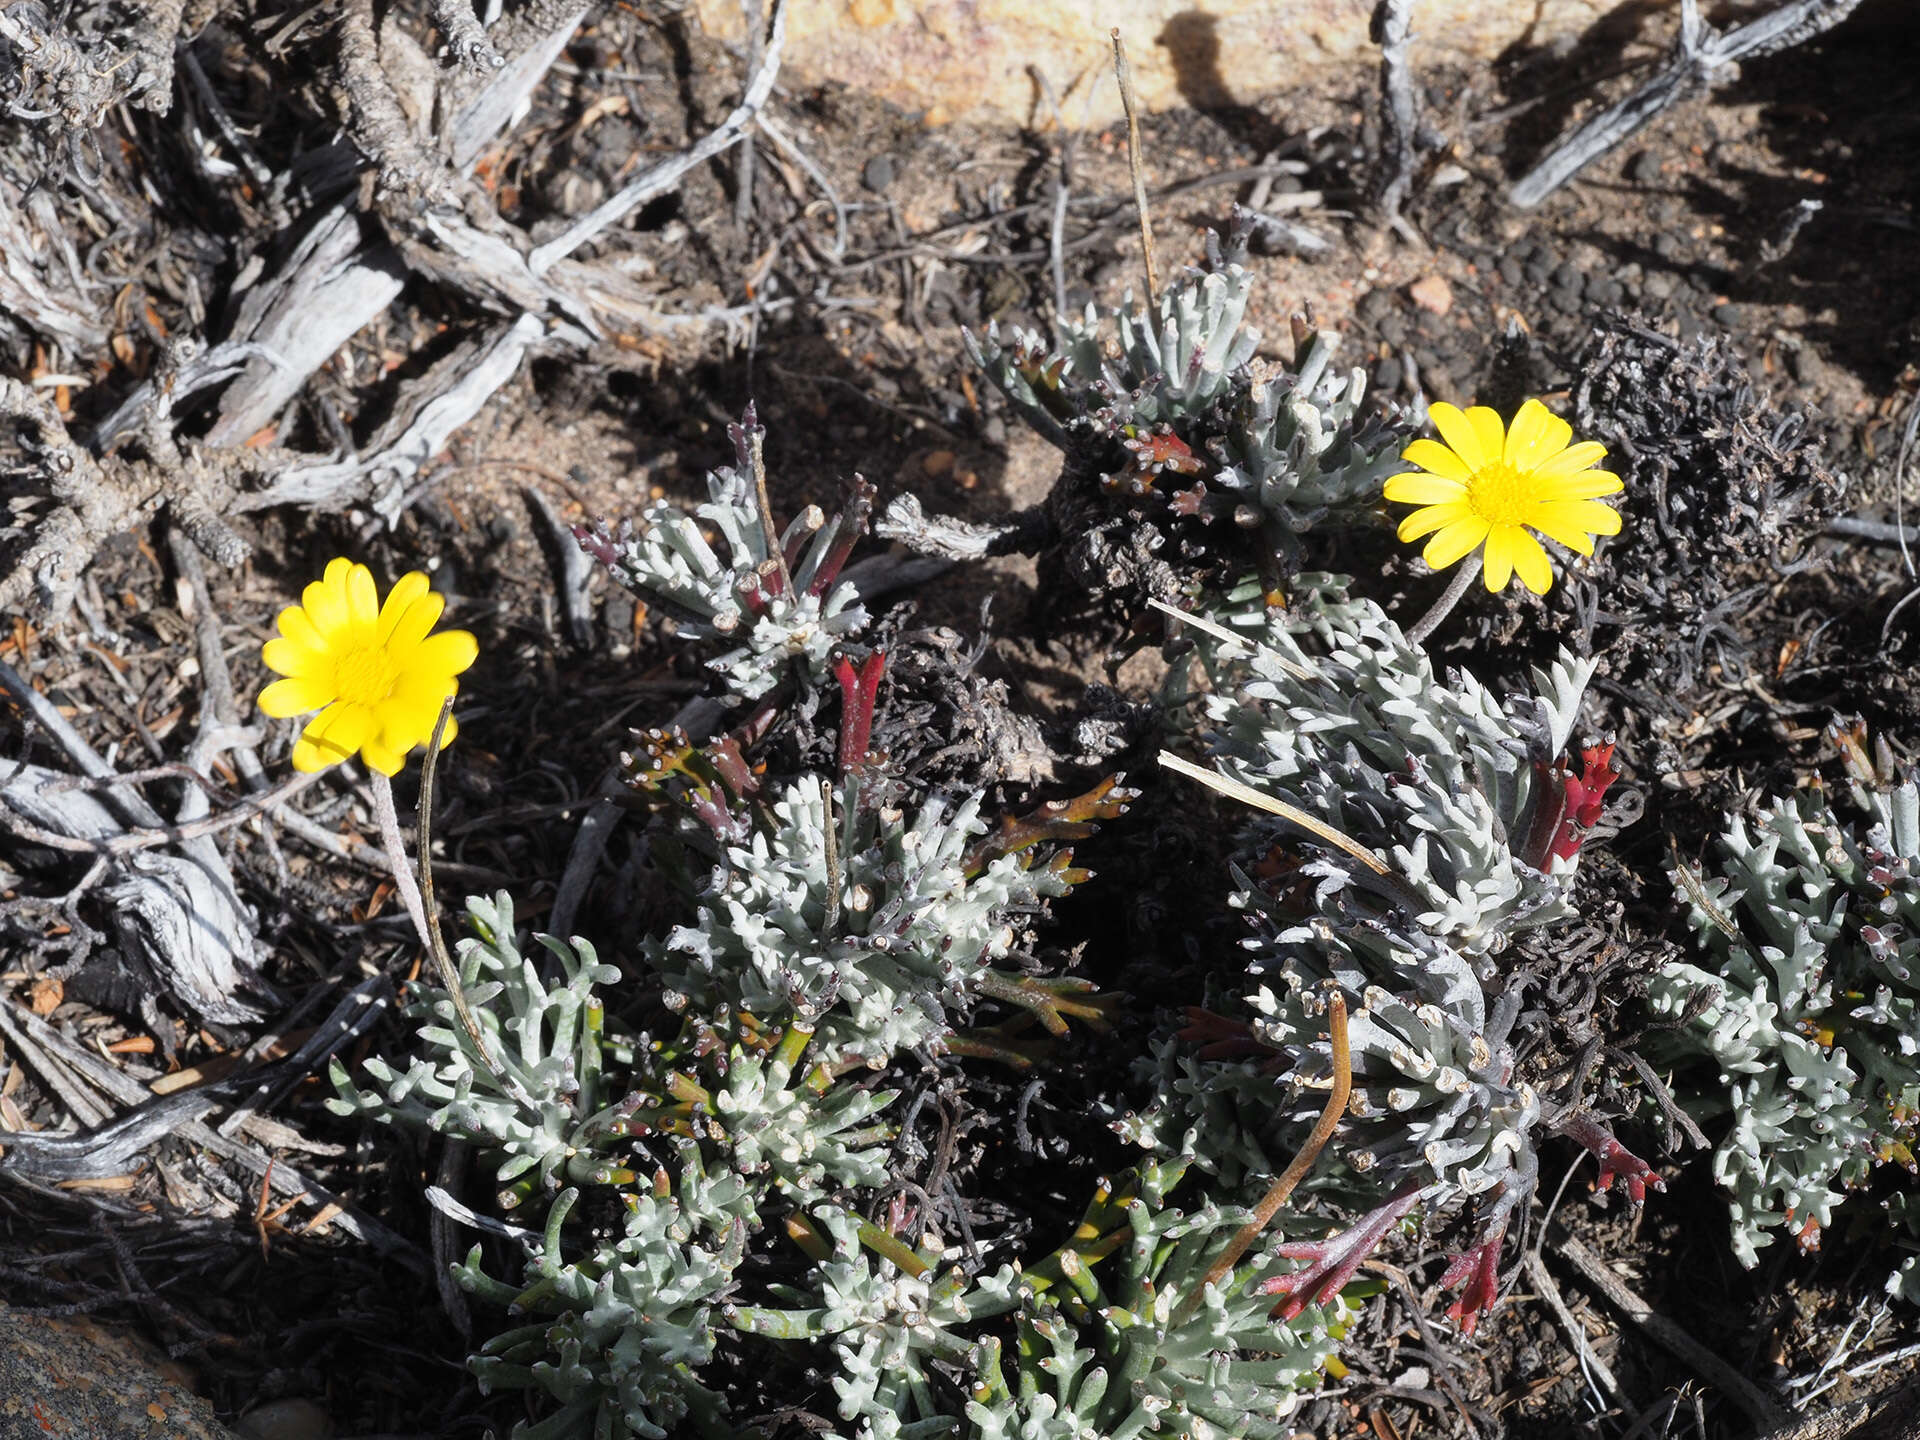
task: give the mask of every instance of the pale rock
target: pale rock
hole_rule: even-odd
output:
[[[1125,44],[1140,104],[1154,112],[1190,105],[1203,111],[1245,105],[1297,86],[1317,84],[1329,66],[1378,63],[1368,30],[1374,0],[1215,0],[1203,7],[1184,0],[811,0],[791,0],[782,85],[838,84],[880,98],[935,125],[962,119],[1048,125],[1050,116],[1028,67],[1037,63],[1046,72],[1069,126],[1104,125],[1121,114],[1108,36],[1117,27]],[[1527,48],[1569,45],[1622,0],[1413,0],[1415,66],[1484,65],[1516,43]],[[736,46],[744,36],[744,8],[737,0],[693,0],[692,7],[706,33]],[[1650,37],[1666,38],[1661,16],[1648,21]]]

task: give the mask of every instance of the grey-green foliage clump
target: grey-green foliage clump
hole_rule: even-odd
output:
[[[1121,1128],[1153,1147],[1244,1170],[1265,1168],[1261,1132],[1297,1135],[1319,1115],[1331,1066],[1327,996],[1337,990],[1348,1002],[1353,1098],[1339,1157],[1357,1193],[1406,1211],[1482,1197],[1481,1237],[1495,1255],[1506,1217],[1533,1187],[1543,1100],[1518,1076],[1510,1034],[1521,996],[1502,976],[1500,957],[1518,934],[1568,915],[1567,884],[1611,773],[1609,747],[1592,747],[1577,777],[1562,765],[1592,663],[1566,655],[1535,676],[1536,694],[1503,702],[1469,675],[1436,676],[1431,662],[1371,600],[1349,596],[1343,578],[1305,574],[1286,608],[1268,607],[1250,585],[1202,621],[1201,734],[1222,773],[1293,810],[1291,819],[1250,824],[1233,902],[1250,912],[1247,1021],[1197,1012],[1187,1038],[1207,1042],[1205,1059],[1175,1041],[1160,1056],[1163,1104]]]
[[[811,505],[779,535],[777,555],[761,488],[755,480],[759,434],[750,411],[744,424],[732,427],[737,462],[708,473],[709,500],[689,513],[664,499],[648,504],[637,523],[575,529],[580,545],[606,566],[613,579],[672,616],[682,637],[730,646],[707,663],[737,700],[759,700],[797,665],[816,682],[824,680],[829,659],[840,642],[861,632],[869,619],[854,587],[837,577],[871,510],[872,489],[859,481],[845,509],[830,520]],[[709,541],[710,532],[722,542],[719,551]]]
[[[1258,1249],[1215,1285],[1201,1288],[1214,1255],[1250,1212],[1206,1203],[1188,1213],[1167,1199],[1187,1167],[1154,1162],[1100,1190],[1071,1242],[1024,1269],[1003,1265],[970,1281],[954,1266],[940,1273],[919,1256],[877,1257],[862,1247],[859,1222],[843,1211],[816,1211],[820,1260],[814,1290],[772,1287],[788,1308],[737,1308],[730,1318],[747,1333],[829,1343],[839,1365],[832,1383],[846,1440],[891,1440],[952,1435],[961,1440],[1134,1440],[1138,1437],[1278,1440],[1302,1393],[1310,1392],[1358,1307],[1339,1295],[1288,1320],[1276,1320],[1265,1283],[1290,1269],[1290,1262]],[[1013,1316],[1017,1345],[1009,1356],[986,1321]],[[967,1378],[967,1394],[954,1395],[930,1361]]]
[[[1781,1229],[1814,1246],[1848,1192],[1887,1162],[1913,1169],[1920,1075],[1920,784],[1883,746],[1871,757],[1859,729],[1835,729],[1850,771],[1846,805],[1820,786],[1767,802],[1752,819],[1733,815],[1707,874],[1675,870],[1676,889],[1705,952],[1699,963],[1671,962],[1657,977],[1648,995],[1657,1011],[1688,1020],[1673,1036],[1671,1062],[1699,1061],[1690,1095],[1685,1071],[1676,1079],[1693,1109],[1726,1129],[1713,1154],[1713,1173],[1729,1199],[1735,1253],[1749,1266]]]
[[[677,927],[651,951],[653,962],[673,991],[670,1001],[701,1013],[721,1005],[779,1024],[790,1016],[817,1027],[816,1053],[829,1065],[852,1059],[875,1067],[948,1032],[1020,937],[1012,917],[1066,893],[1083,873],[1069,867],[1070,851],[1039,864],[1031,853],[992,854],[980,845],[987,832],[976,795],[954,803],[930,798],[915,811],[861,803],[850,788],[834,789],[835,834],[829,839],[824,782],[804,778],[789,785],[768,806],[768,821],[740,842],[727,844],[712,872],[693,923]]]
[[[474,934],[461,943],[460,974],[481,1039],[468,1034],[447,994],[429,989],[414,1008],[425,1053],[402,1070],[372,1061],[376,1090],[360,1090],[335,1066],[340,1112],[421,1125],[475,1146],[502,1184],[501,1200],[526,1228],[476,1216],[443,1198],[455,1216],[507,1238],[525,1258],[505,1277],[477,1245],[454,1273],[463,1287],[514,1317],[471,1361],[484,1386],[543,1392],[549,1413],[515,1429],[516,1440],[745,1434],[711,1371],[721,1332],[734,1331],[742,1344],[811,1345],[846,1440],[1028,1440],[1281,1435],[1299,1393],[1311,1389],[1355,1309],[1338,1295],[1282,1321],[1263,1287],[1293,1263],[1258,1248],[1214,1287],[1200,1286],[1212,1256],[1248,1213],[1204,1203],[1188,1213],[1167,1202],[1186,1165],[1151,1163],[1098,1195],[1067,1244],[1024,1267],[1003,1260],[968,1273],[859,1217],[889,1183],[880,1114],[892,1096],[833,1079],[808,1051],[809,1029],[741,1023],[732,1042],[694,1016],[675,1042],[618,1036],[600,993],[620,977],[583,945],[541,940],[561,977],[550,986],[516,942],[506,896],[468,902]],[[809,1264],[782,1258],[778,1280],[754,1280],[753,1256],[783,1228]],[[1002,1356],[993,1323],[1011,1318],[1020,1339],[1015,1355]]]
[[[1296,539],[1331,510],[1373,506],[1386,477],[1404,467],[1398,456],[1412,434],[1395,415],[1363,409],[1367,383],[1363,369],[1339,371],[1331,365],[1338,337],[1296,326],[1293,367],[1257,358],[1260,332],[1243,324],[1254,276],[1242,266],[1243,236],[1208,266],[1167,287],[1150,313],[1125,304],[1062,321],[1052,340],[1027,330],[966,337],[973,358],[1036,430],[1065,452],[1121,446],[1127,458],[1102,481],[1109,492],[1132,501],[1158,495],[1172,514],[1237,529],[1259,529],[1276,552],[1291,557]]]
[[[616,968],[601,963],[586,941],[570,946],[547,936],[539,941],[561,968],[557,984],[545,982],[536,958],[523,956],[514,943],[512,902],[503,892],[490,901],[476,897],[467,902],[472,935],[459,943],[463,983],[482,1039],[470,1035],[446,991],[428,989],[408,1013],[423,1022],[418,1034],[427,1052],[399,1071],[377,1056],[365,1062],[378,1093],[361,1091],[337,1060],[331,1064],[332,1080],[343,1098],[331,1104],[340,1114],[362,1113],[384,1123],[404,1120],[465,1139],[483,1138],[497,1157],[496,1178],[508,1183],[530,1173],[544,1186],[605,1182],[607,1161],[589,1135],[600,1111],[606,1065],[629,1066],[634,1058],[628,1044],[604,1034],[604,1010],[597,991],[620,977]]]
[[[1225,1240],[1249,1220],[1251,1211],[1206,1202],[1188,1213],[1167,1201],[1187,1170],[1185,1162],[1154,1162],[1098,1194],[1079,1230],[1090,1239],[1036,1267],[1042,1288],[1023,1306],[1011,1375],[996,1340],[976,1352],[981,1379],[966,1413],[969,1440],[1131,1440],[1137,1436],[1191,1437],[1195,1440],[1278,1440],[1292,1432],[1285,1420],[1312,1388],[1358,1310],[1357,1302],[1338,1293],[1288,1319],[1276,1318],[1270,1284],[1294,1268],[1269,1245],[1258,1246],[1219,1283],[1202,1286]],[[1090,1264],[1081,1251],[1108,1259]]]
[[[463,1286],[532,1320],[489,1340],[473,1364],[488,1385],[542,1390],[560,1407],[546,1420],[516,1432],[530,1440],[577,1435],[664,1436],[688,1418],[714,1424],[724,1407],[697,1373],[712,1354],[719,1313],[771,1196],[796,1205],[818,1204],[845,1187],[877,1188],[886,1179],[886,1129],[877,1118],[893,1096],[852,1085],[810,1086],[801,1060],[807,1032],[729,1039],[699,1025],[673,1043],[649,1043],[608,1031],[602,991],[621,977],[585,945],[540,937],[563,977],[550,987],[514,938],[512,904],[505,894],[467,904],[473,935],[460,943],[460,974],[480,1040],[470,1035],[446,992],[429,988],[410,1012],[423,1020],[420,1054],[403,1070],[370,1059],[374,1090],[362,1090],[336,1062],[337,1111],[421,1126],[477,1147],[502,1187],[501,1199],[536,1227],[510,1230],[526,1253],[522,1274],[503,1280],[489,1273],[478,1246],[456,1273]],[[589,1194],[613,1199],[588,1219],[580,1200]]]

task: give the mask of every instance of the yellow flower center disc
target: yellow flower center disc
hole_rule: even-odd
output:
[[[371,707],[379,705],[390,697],[399,675],[384,647],[374,646],[348,652],[337,659],[335,671],[335,687],[340,698],[348,703]]]
[[[1536,485],[1530,473],[1520,471],[1502,460],[1492,462],[1473,473],[1466,486],[1466,501],[1478,516],[1494,525],[1520,525],[1526,522],[1538,498]]]

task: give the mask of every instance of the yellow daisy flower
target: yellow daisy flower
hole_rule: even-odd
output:
[[[411,749],[429,742],[444,701],[458,691],[457,677],[475,662],[478,644],[469,632],[457,630],[428,635],[444,609],[444,598],[431,590],[426,574],[415,571],[400,578],[382,606],[369,568],[340,557],[329,563],[322,580],[307,585],[301,604],[283,610],[277,620],[279,636],[263,645],[262,658],[269,668],[285,678],[268,685],[258,698],[262,712],[279,719],[319,710],[295,745],[291,761],[298,772],[315,772],[358,753],[368,766],[388,776],[398,773]],[[452,741],[458,727],[450,715],[442,744]]]
[[[1422,469],[1390,477],[1383,488],[1386,500],[1422,505],[1402,522],[1397,533],[1403,542],[1431,534],[1422,556],[1435,571],[1457,563],[1484,543],[1485,584],[1490,591],[1500,592],[1515,573],[1535,594],[1545,594],[1553,581],[1549,558],[1531,529],[1583,555],[1593,554],[1592,536],[1619,534],[1622,517],[1596,498],[1623,490],[1616,475],[1591,468],[1607,454],[1598,441],[1571,442],[1572,428],[1535,399],[1522,405],[1509,431],[1493,409],[1479,405],[1464,411],[1444,402],[1430,405],[1430,415],[1445,444],[1424,437],[1410,443],[1401,458]]]

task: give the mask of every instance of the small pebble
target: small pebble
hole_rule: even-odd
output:
[[[1633,183],[1650,184],[1657,182],[1662,177],[1662,164],[1659,156],[1651,151],[1642,151],[1631,160],[1626,169],[1626,178]]]
[[[1381,394],[1390,395],[1398,390],[1404,378],[1404,367],[1398,356],[1388,356],[1377,364],[1374,371],[1373,386],[1374,391]]]
[[[1813,346],[1803,343],[1800,347],[1788,349],[1786,356],[1787,365],[1795,381],[1809,387],[1819,387],[1827,380],[1827,366],[1819,353]]]
[[[1520,260],[1514,255],[1510,253],[1499,260],[1498,270],[1502,280],[1507,286],[1520,287],[1524,278],[1524,269]]]
[[[891,186],[896,176],[895,160],[891,155],[885,152],[872,156],[864,165],[861,178],[862,184],[866,189],[874,193],[882,193]]]
[[[1553,272],[1552,281],[1555,288],[1578,296],[1584,288],[1586,276],[1579,267],[1569,260],[1561,262]]]
[[[1362,319],[1376,324],[1392,314],[1396,308],[1394,298],[1391,292],[1379,289],[1370,291],[1357,302],[1356,311]]]
[[[1677,285],[1676,277],[1666,272],[1657,272],[1646,277],[1643,286],[1644,293],[1650,298],[1658,300],[1670,299],[1676,291]]]
[[[1436,316],[1445,316],[1452,308],[1453,300],[1451,288],[1443,276],[1436,274],[1424,277],[1412,283],[1408,289],[1409,298],[1418,306]]]

